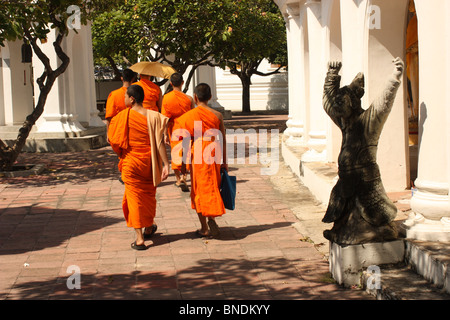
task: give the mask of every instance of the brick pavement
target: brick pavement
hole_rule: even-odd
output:
[[[23,163],[45,163],[47,169],[39,176],[19,178],[0,178],[0,298],[13,300],[32,299],[161,299],[168,300],[259,299],[263,300],[330,299],[350,300],[355,299],[373,299],[359,289],[345,289],[335,284],[328,272],[328,263],[321,252],[293,227],[300,222],[272,182],[273,177],[260,175],[261,165],[234,165],[230,167],[230,173],[237,176],[238,190],[236,209],[217,219],[222,232],[219,239],[196,238],[195,231],[200,226],[195,211],[190,208],[189,194],[174,186],[174,174],[158,188],[156,221],[158,230],[147,251],[135,251],[129,247],[135,236],[134,230],[126,227],[121,208],[124,186],[118,181],[117,158],[109,147],[77,153],[49,154],[23,154],[19,161]],[[68,289],[67,280],[73,274],[67,267],[76,265],[81,273],[81,289]],[[308,199],[307,190],[301,189],[303,199]],[[304,208],[312,207],[308,201]]]

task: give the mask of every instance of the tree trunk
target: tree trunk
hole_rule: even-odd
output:
[[[24,146],[33,126],[42,114],[44,110],[45,103],[52,86],[56,79],[56,77],[52,74],[47,78],[45,86],[41,90],[39,96],[38,102],[35,108],[31,114],[27,116],[27,117],[19,131],[18,135],[13,145],[9,147],[2,141],[0,148],[0,171],[11,171],[15,162]]]
[[[249,113],[251,112],[250,103],[250,89],[251,81],[249,76],[248,76],[243,72],[240,76],[241,81],[242,85],[242,112],[245,113]]]
[[[114,60],[111,56],[107,55],[106,58],[110,64],[110,65],[113,69],[115,76],[114,75],[114,80],[120,80],[122,76],[122,74],[118,68]]]
[[[28,32],[28,37],[36,54],[46,67],[41,77],[37,80],[40,90],[38,101],[32,113],[28,115],[22,126],[19,130],[18,136],[12,146],[7,146],[0,138],[0,171],[11,171],[15,162],[24,146],[33,126],[42,114],[49,93],[54,83],[58,76],[65,72],[70,62],[69,58],[62,50],[60,45],[63,38],[63,34],[59,34],[53,45],[57,54],[61,61],[61,63],[55,71],[51,68],[49,59],[36,44],[36,39],[31,37]]]

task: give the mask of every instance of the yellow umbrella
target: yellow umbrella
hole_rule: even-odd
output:
[[[154,77],[169,79],[172,74],[176,72],[177,71],[170,66],[157,62],[141,61],[131,66],[130,69],[137,73],[145,75],[156,76]]]

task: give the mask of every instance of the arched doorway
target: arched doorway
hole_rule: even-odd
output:
[[[408,119],[410,163],[411,186],[417,177],[418,145],[418,134],[419,102],[419,63],[418,40],[418,24],[414,0],[409,0],[407,21],[406,40],[405,48],[406,50],[406,66],[408,97]]]

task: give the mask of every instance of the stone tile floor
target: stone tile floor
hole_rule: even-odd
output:
[[[146,251],[134,251],[129,247],[134,238],[134,231],[126,226],[121,208],[124,186],[118,181],[117,158],[109,146],[101,149],[75,153],[49,154],[22,154],[19,163],[45,163],[46,169],[39,176],[8,178],[0,178],[0,297],[9,300],[39,299],[104,299],[213,300],[252,299],[263,300],[296,300],[305,299],[373,300],[371,296],[358,289],[345,289],[334,283],[328,272],[328,264],[322,252],[293,226],[300,222],[271,180],[275,177],[261,175],[261,165],[230,165],[230,174],[237,176],[238,189],[236,209],[217,219],[222,235],[215,240],[195,237],[195,231],[199,226],[197,215],[190,207],[190,195],[175,187],[173,174],[157,189],[157,220],[158,230]],[[297,191],[305,208],[317,208],[313,198],[305,188]],[[67,283],[74,283],[73,270],[80,271],[80,289],[69,289]]]

